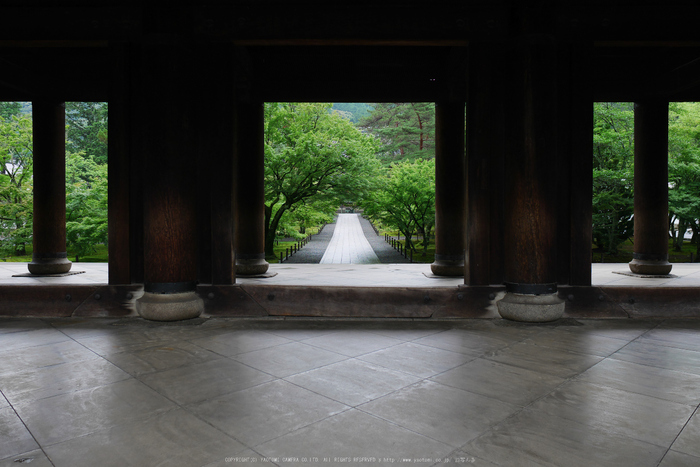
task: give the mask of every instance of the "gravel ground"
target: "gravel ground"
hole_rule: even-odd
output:
[[[295,263],[316,264],[320,262],[333,235],[336,223],[325,225],[319,233],[311,237],[310,241],[296,253],[289,258],[285,263]]]
[[[377,235],[368,220],[361,216],[360,217],[360,222],[364,233],[371,246],[380,260],[381,263],[408,263],[411,261],[405,258],[394,249],[385,241],[383,236]]]
[[[312,264],[319,263],[332,237],[336,224],[327,224],[320,233],[313,236],[308,244],[287,260],[286,263],[298,263]],[[383,237],[376,234],[368,220],[360,216],[360,222],[366,238],[382,263],[407,263],[410,261],[401,255],[386,242]]]

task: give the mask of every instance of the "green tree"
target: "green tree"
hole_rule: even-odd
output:
[[[602,251],[608,254],[617,254],[619,245],[633,236],[633,216],[634,212],[633,191],[634,134],[634,115],[631,103],[616,103],[605,102],[594,104],[593,185],[593,243]]]
[[[104,102],[66,102],[66,109],[67,138],[66,147],[66,152],[76,154],[82,153],[86,157],[93,159],[97,164],[107,164],[108,122],[108,104]]]
[[[6,120],[10,119],[14,116],[19,116],[21,112],[22,106],[20,102],[0,102],[0,117]]]
[[[670,232],[675,250],[680,252],[684,239],[684,234],[688,227],[692,228],[694,233],[694,241],[698,245],[696,250],[700,253],[700,243],[697,238],[699,230],[698,223],[700,216],[700,103],[687,103],[671,103],[669,107],[669,222]]]
[[[289,210],[282,218],[277,228],[277,232],[284,237],[289,237],[297,239],[301,239],[307,236],[307,228],[333,222],[337,208],[337,201],[330,199],[313,199],[309,201],[295,206],[293,210]]]
[[[68,153],[66,159],[66,235],[68,251],[76,256],[76,261],[80,261],[80,256],[85,256],[95,251],[95,245],[107,243],[108,208],[107,203],[107,165],[98,165],[94,160],[84,157],[82,153],[74,154]]]
[[[410,103],[376,103],[371,113],[360,121],[359,126],[364,130],[380,138],[382,144],[380,157],[387,165],[394,161],[407,159],[409,160],[434,158],[435,152],[435,104],[428,102],[412,102]]]
[[[425,256],[435,222],[435,159],[425,160],[419,159],[414,161],[402,161],[391,166],[382,184],[383,189],[375,191],[364,204],[366,215],[375,220],[379,220],[391,227],[398,229],[406,237],[406,247],[415,251],[415,246],[412,240],[413,234],[417,232],[423,237],[423,254]]]
[[[265,226],[265,254],[272,254],[275,236],[284,215],[312,202],[333,201],[335,206],[344,201],[362,199],[372,188],[372,181],[378,166],[375,156],[377,145],[375,138],[362,133],[347,120],[335,114],[329,114],[330,104],[316,103],[265,103]]]
[[[359,123],[360,120],[368,116],[373,109],[372,105],[365,103],[333,103],[330,112],[337,112],[342,116],[355,124]]]
[[[32,158],[33,154],[32,137],[32,120],[27,117],[13,116],[7,119],[0,117],[0,251],[3,256],[10,255],[24,255],[26,244],[31,243],[33,210],[32,201]]]

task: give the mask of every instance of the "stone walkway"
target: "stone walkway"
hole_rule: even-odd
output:
[[[320,263],[331,264],[344,264],[408,263],[409,261],[392,248],[382,237],[376,234],[368,220],[357,214],[340,214],[335,224],[327,224],[319,234],[313,236],[308,244],[284,263],[298,264],[316,264]]]
[[[336,222],[336,226],[334,234],[320,262],[323,264],[344,264],[348,263],[357,264],[373,264],[380,263],[379,259],[368,242],[361,227],[357,214],[339,214]]]

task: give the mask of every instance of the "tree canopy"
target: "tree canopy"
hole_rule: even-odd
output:
[[[95,251],[95,245],[107,243],[108,224],[107,187],[107,166],[103,164],[97,164],[93,159],[85,157],[82,153],[74,154],[68,153],[66,157],[66,235],[68,248],[76,257],[76,261],[80,261],[80,256],[85,256]]]
[[[423,236],[423,242],[424,254],[427,249],[432,230],[435,224],[435,163],[434,159],[427,160],[420,159],[413,161],[405,160],[394,164],[389,168],[380,183],[381,189],[374,191],[364,204],[366,215],[375,220],[380,220],[390,226],[397,228],[406,238],[406,248],[416,250],[412,240],[413,234],[418,233]]]
[[[616,103],[605,102],[594,104],[593,157],[593,243],[606,254],[616,254],[619,245],[633,236],[633,217],[634,211],[633,194],[634,182],[633,178],[634,146],[634,115],[631,103]]]
[[[697,236],[700,231],[698,224],[700,217],[700,103],[672,103],[669,107],[669,222],[671,235],[674,239],[674,247],[679,252],[683,242],[684,234],[688,227],[692,228],[697,240]],[[679,228],[673,228],[676,223]]]
[[[634,115],[632,103],[615,103],[606,102],[594,104],[593,203],[593,243],[605,253],[614,254],[621,243],[633,236],[634,195],[633,191],[634,167]],[[668,155],[669,236],[673,238],[675,250],[680,251],[686,229],[691,228],[694,233],[693,241],[700,245],[697,238],[700,231],[700,103],[680,102],[669,104],[668,125],[669,136]]]
[[[386,165],[395,161],[406,160],[427,159],[434,158],[435,152],[435,105],[431,102],[410,102],[408,103],[377,103],[369,115],[360,121],[359,126],[365,131],[376,136],[381,140],[382,144],[379,156]]]
[[[33,207],[32,202],[32,173],[33,163],[32,122],[30,118],[25,116],[21,117],[15,115],[8,118],[0,117],[0,253],[4,256],[25,254],[25,248],[27,244],[31,244]]]
[[[67,134],[66,145],[66,227],[67,249],[79,261],[81,257],[94,251],[96,245],[107,241],[107,103],[67,102],[66,107]],[[33,199],[32,193],[33,151],[31,112],[24,113],[22,103],[4,102],[0,107],[0,146],[0,251],[3,256],[18,255],[26,255],[25,246],[32,243]]]
[[[10,119],[14,116],[19,116],[21,112],[22,106],[20,102],[0,102],[0,117],[6,120]]]
[[[334,209],[341,203],[358,201],[367,195],[371,189],[375,173],[379,166],[375,156],[378,146],[376,139],[361,132],[348,120],[329,112],[331,103],[266,103],[264,139],[265,151],[265,192],[266,254],[272,254],[274,239],[282,218],[286,213],[296,211],[302,206],[329,200],[334,202],[324,204]]]
[[[67,133],[66,150],[70,153],[82,153],[85,157],[93,159],[98,164],[107,164],[108,120],[108,104],[104,102],[66,102],[66,115]]]
[[[372,105],[365,103],[333,103],[330,112],[336,112],[353,123],[356,124],[363,118],[369,115],[373,109]]]

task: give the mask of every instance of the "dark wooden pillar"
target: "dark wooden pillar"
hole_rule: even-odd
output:
[[[503,225],[505,236],[505,271],[506,297],[498,302],[499,311],[504,318],[526,321],[547,321],[560,318],[565,304],[557,298],[557,193],[556,152],[557,84],[557,50],[554,38],[545,34],[521,35],[514,43],[511,78],[513,87],[510,102],[508,148],[505,167],[505,216]]]
[[[673,267],[668,261],[668,101],[650,99],[635,103],[634,110],[635,123],[634,134],[635,145],[634,162],[634,256],[629,266],[633,273],[648,275],[667,275]]]
[[[559,111],[557,117],[557,168],[558,186],[557,229],[558,247],[557,252],[558,268],[557,283],[581,286],[591,286],[592,234],[592,196],[593,174],[592,164],[593,144],[593,96],[591,72],[592,68],[592,44],[574,44],[561,45],[559,52],[559,64],[558,99]]]
[[[435,198],[436,211],[435,226],[435,260],[431,265],[431,269],[434,274],[442,276],[462,276],[464,272],[464,257],[466,238],[466,191],[465,168],[465,103],[457,101],[441,101],[436,103],[436,189]]]
[[[195,293],[197,278],[197,264],[196,161],[193,157],[192,135],[195,116],[185,101],[177,96],[191,94],[189,75],[193,68],[188,48],[165,43],[143,45],[140,83],[143,113],[140,117],[142,136],[140,143],[144,188],[144,296],[137,301],[137,309],[144,318],[158,320],[173,320],[197,317],[203,310],[203,302]]]
[[[199,183],[198,193],[200,234],[199,239],[199,277],[201,283],[220,285],[229,285],[235,283],[233,204],[234,171],[233,164],[235,151],[234,144],[234,86],[230,86],[234,79],[233,49],[230,44],[209,44],[197,48],[198,71],[200,69],[200,96],[197,100],[197,115],[207,115],[207,124],[198,126],[196,134],[196,145],[195,152],[198,161]]]
[[[264,103],[256,100],[237,101],[235,118],[236,150],[235,166],[236,180],[234,194],[234,207],[236,271],[236,275],[258,275],[267,272],[269,265],[265,259],[265,217],[264,204],[265,200],[264,183]]]
[[[65,146],[65,103],[51,100],[39,100],[33,102],[33,213],[33,256],[28,268],[31,273],[41,275],[67,273],[71,268],[71,262],[67,259],[66,246]]]
[[[503,47],[499,45],[474,43],[469,46],[469,83],[467,103],[467,236],[465,274],[465,285],[501,284],[503,280],[503,184],[505,131],[504,118],[504,74],[503,65],[505,61]]]
[[[108,190],[109,199],[108,216],[109,284],[132,284],[132,256],[134,249],[131,240],[131,231],[134,224],[131,211],[132,207],[130,192],[132,185],[129,138],[131,134],[130,130],[129,105],[130,100],[129,77],[130,61],[126,46],[110,46],[110,51],[113,61],[109,105],[108,175],[109,179]]]

